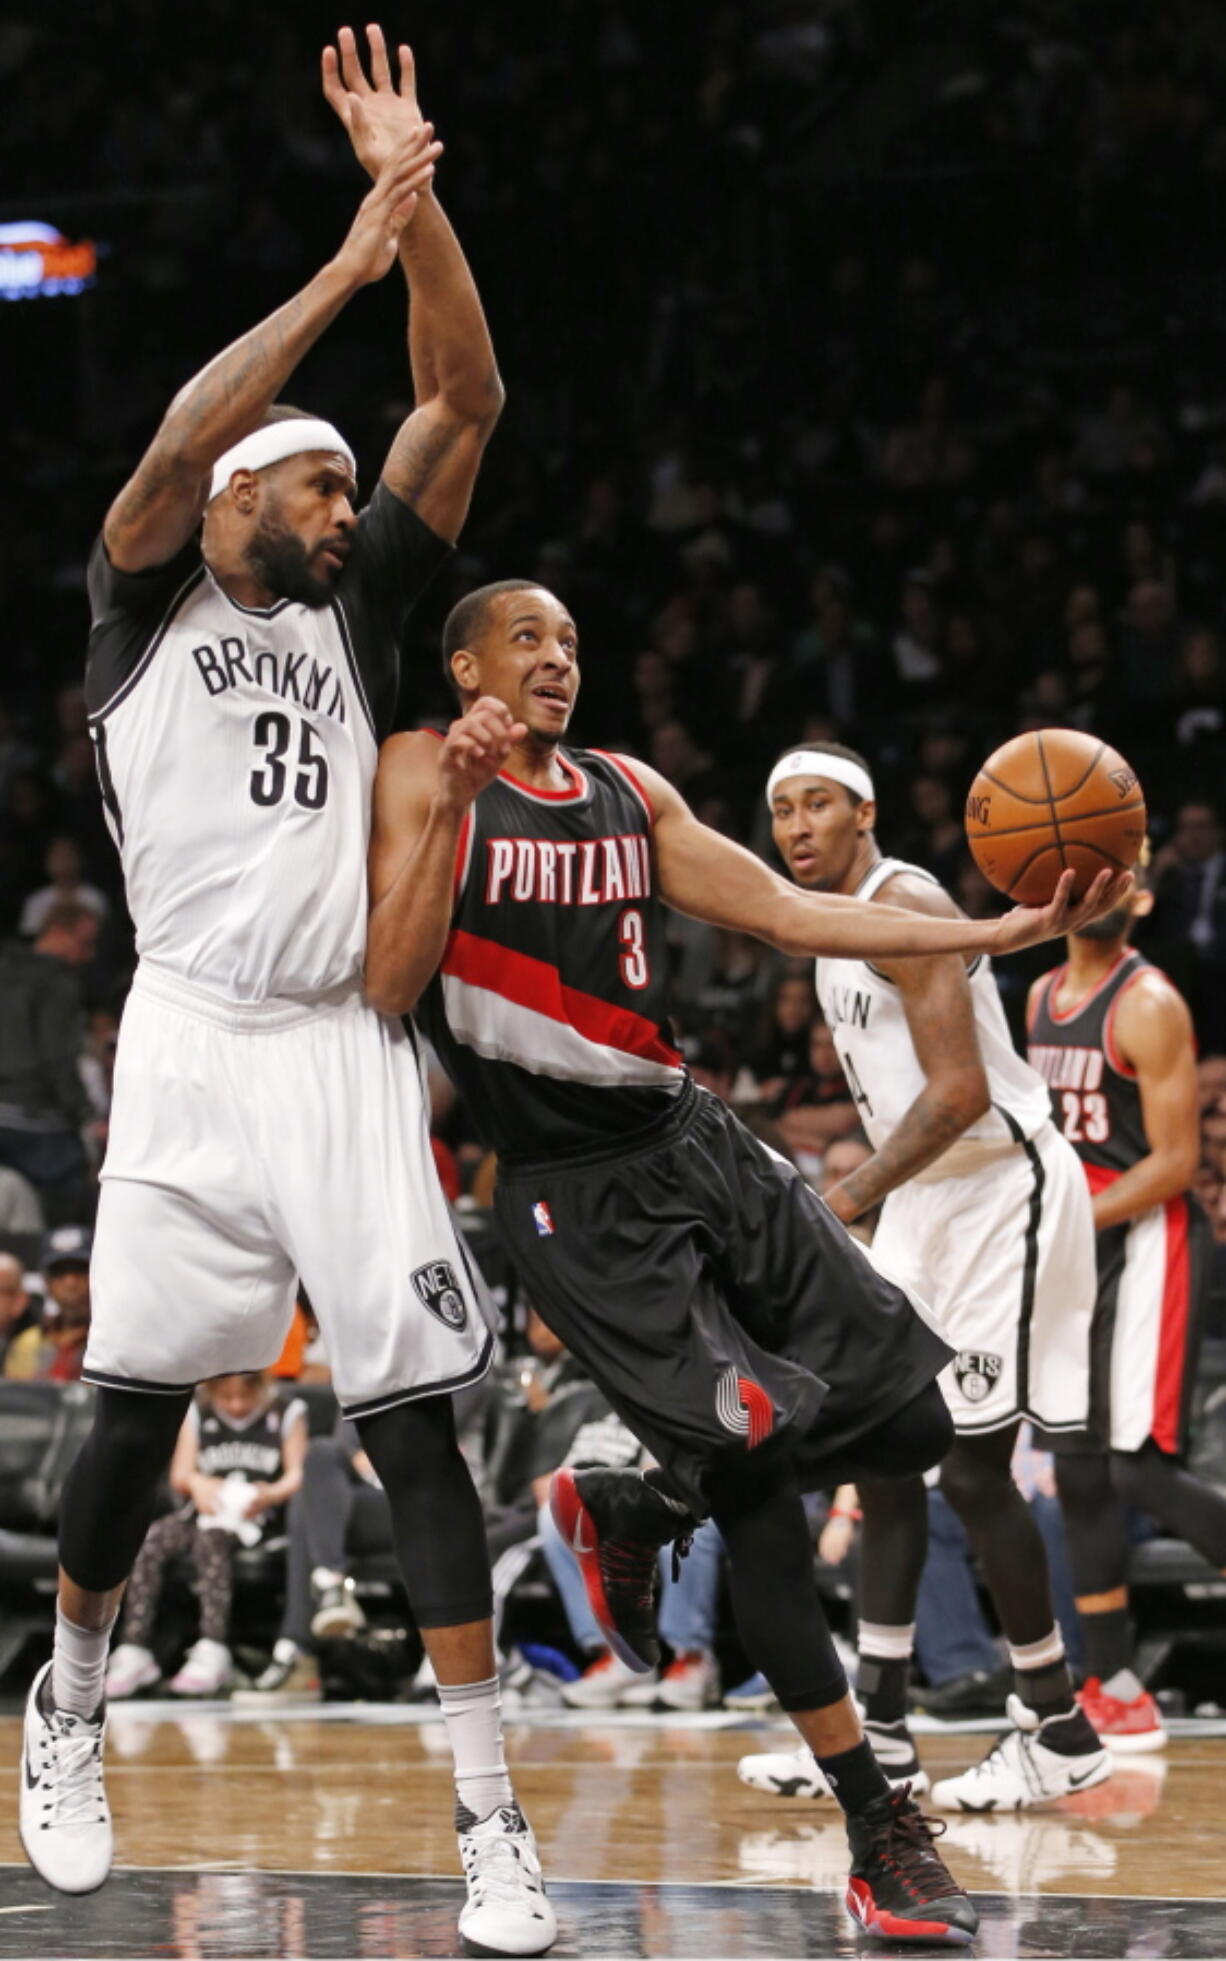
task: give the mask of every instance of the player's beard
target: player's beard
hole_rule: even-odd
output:
[[[1099,918],[1088,923],[1078,930],[1074,937],[1095,942],[1105,942],[1121,938],[1127,930],[1132,915],[1128,908],[1118,907]]]
[[[319,610],[330,603],[334,593],[334,581],[312,570],[312,560],[299,536],[278,520],[274,511],[267,510],[261,515],[257,528],[246,546],[244,555],[253,573],[264,587],[282,599],[294,601]]]

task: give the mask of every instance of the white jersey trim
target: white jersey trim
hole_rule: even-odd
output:
[[[330,602],[330,609],[336,618],[344,649],[356,690],[372,735],[378,743],[378,737],[372,710],[354,650],[348,622],[341,600],[337,597]]]
[[[678,1068],[590,1040],[573,1027],[450,974],[441,976],[445,1016],[454,1038],[486,1059],[510,1063],[534,1075],[547,1075],[600,1087],[631,1085],[676,1085],[684,1073]]]

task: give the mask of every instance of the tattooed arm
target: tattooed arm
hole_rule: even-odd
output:
[[[382,473],[383,482],[438,535],[453,544],[463,526],[484,447],[501,412],[504,396],[490,335],[476,285],[453,229],[431,190],[422,197],[413,224],[402,234],[399,256],[410,294],[408,344],[416,407],[396,435]],[[398,81],[394,81],[382,31],[369,26],[369,81],[351,29],[340,29],[338,50],[328,47],[323,56],[323,93],[346,129],[359,162],[374,177],[390,147],[421,123],[413,58],[407,45],[398,47]]]
[[[385,161],[340,250],[300,293],[208,364],[176,396],[142,461],[107,513],[103,534],[109,560],[119,571],[136,572],[169,561],[186,542],[198,524],[205,505],[212,466],[229,447],[258,426],[286,379],[317,339],[359,288],[384,276],[396,258],[401,236],[429,180],[439,149],[427,127],[419,126]]]
[[[976,1033],[973,1003],[964,958],[955,954],[903,961],[879,968],[900,991],[907,1024],[925,1081],[924,1087],[882,1146],[847,1178],[824,1195],[838,1217],[849,1222],[879,1204],[886,1195],[942,1155],[990,1106],[989,1090]],[[890,905],[942,917],[958,917],[958,909],[940,888],[901,872],[886,883]]]

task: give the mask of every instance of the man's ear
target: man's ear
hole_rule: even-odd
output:
[[[857,833],[862,836],[874,830],[877,817],[877,807],[874,800],[863,800],[859,806],[857,813]]]
[[[1131,903],[1131,917],[1135,920],[1143,919],[1149,916],[1154,911],[1155,897],[1153,891],[1146,887],[1142,887],[1134,892]]]
[[[471,650],[460,648],[451,655],[450,666],[452,676],[457,686],[466,694],[479,694],[479,661]]]

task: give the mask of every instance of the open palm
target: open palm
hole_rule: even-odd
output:
[[[394,82],[388,52],[382,30],[374,24],[367,28],[370,80],[366,74],[353,31],[345,26],[338,31],[338,47],[325,47],[322,58],[323,93],[350,137],[357,158],[373,179],[390,156],[423,122],[416,92],[415,66],[410,48],[403,43],[398,47],[399,83]]]

